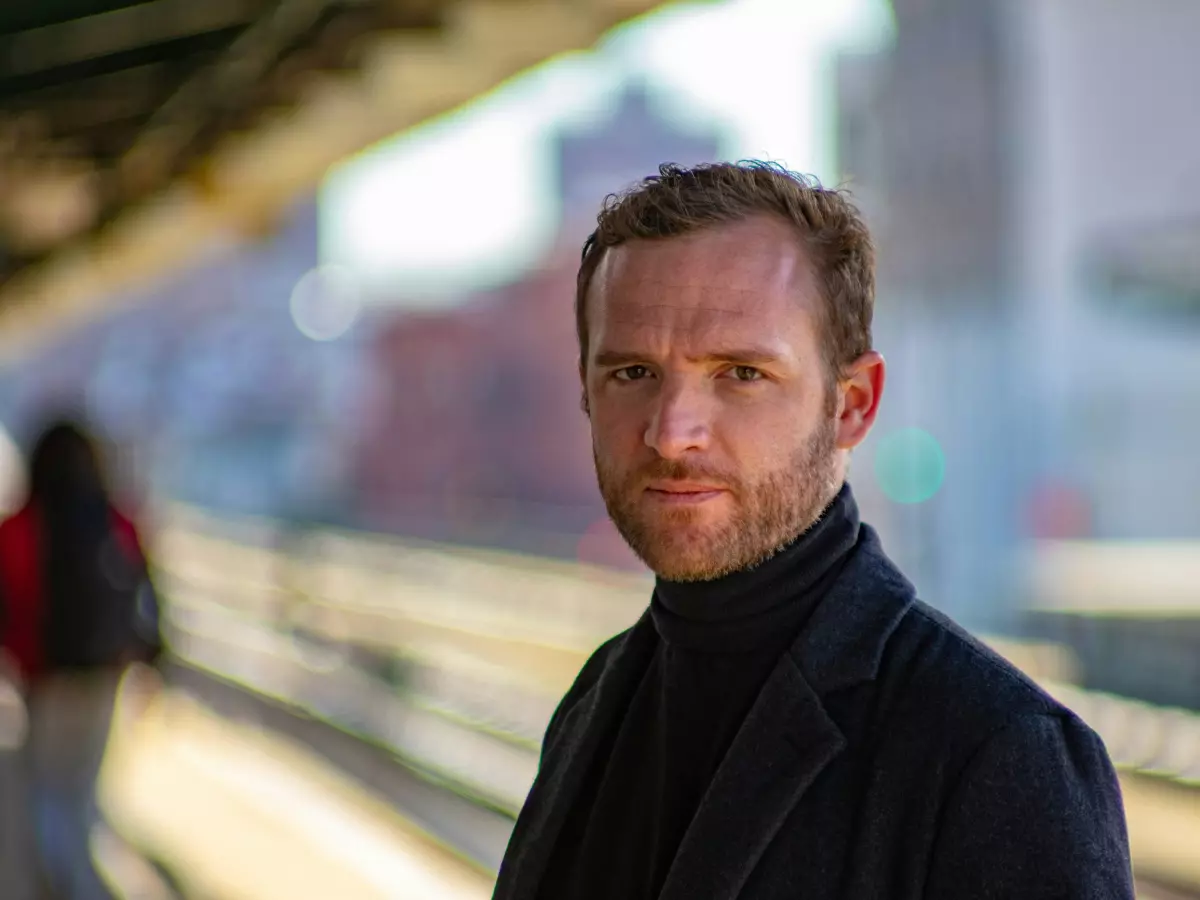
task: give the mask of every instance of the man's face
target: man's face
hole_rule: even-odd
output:
[[[658,576],[675,581],[708,580],[763,561],[812,524],[844,479],[844,436],[838,431],[844,398],[825,375],[816,316],[821,300],[805,254],[788,224],[766,216],[739,223],[666,240],[637,240],[609,250],[595,273],[587,300],[589,347],[582,368],[599,486],[612,519],[630,546]]]

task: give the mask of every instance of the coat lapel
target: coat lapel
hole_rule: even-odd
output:
[[[844,747],[844,737],[824,711],[817,695],[806,682],[790,655],[786,653],[764,686],[705,795],[671,867],[658,900],[733,900],[790,812],[823,769]]]
[[[556,727],[559,744],[543,756],[542,765],[514,828],[493,900],[526,900],[535,896],[561,829],[591,767],[598,747],[605,735],[618,728],[631,696],[644,673],[655,644],[655,631],[648,612],[614,647],[595,686],[579,699]]]
[[[824,769],[845,747],[846,739],[821,702],[827,694],[876,678],[887,641],[913,602],[914,589],[885,556],[875,531],[864,523],[856,550],[764,685],[704,797],[670,869],[659,900],[734,900],[788,816]]]

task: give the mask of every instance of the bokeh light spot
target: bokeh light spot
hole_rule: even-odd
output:
[[[290,308],[293,321],[300,332],[314,341],[331,341],[345,334],[356,321],[361,311],[361,297],[352,273],[344,267],[328,265],[308,271],[296,284],[290,296]]]
[[[925,502],[936,494],[945,479],[945,456],[939,443],[930,433],[918,428],[903,428],[886,435],[879,441],[874,460],[876,478],[883,493],[895,503],[914,504]]]

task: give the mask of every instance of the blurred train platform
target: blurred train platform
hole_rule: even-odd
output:
[[[113,825],[153,858],[166,862],[187,896],[229,900],[298,900],[302,898],[438,898],[472,900],[490,895],[491,878],[418,829],[395,808],[378,799],[298,743],[278,733],[218,716],[184,692],[169,690],[154,699],[137,721],[116,734],[103,784],[104,806]]]
[[[110,827],[94,837],[94,852],[117,897],[127,900],[297,900],[304,898],[484,898],[490,895],[492,874],[425,830],[408,813],[428,816],[431,803],[455,804],[455,794],[412,778],[396,763],[335,728],[281,707],[278,703],[185,667],[171,672],[172,687],[150,693],[131,678],[119,708],[102,783],[102,800]],[[1189,859],[1196,877],[1197,796],[1127,775],[1123,782],[1133,833],[1135,856],[1186,877]],[[1181,900],[1198,896],[1189,887],[1142,881],[1137,895],[1144,900]],[[494,854],[508,837],[505,817],[494,817],[489,850]],[[460,809],[458,828],[469,829],[471,816]]]
[[[124,899],[297,900],[308,897],[487,898],[515,816],[536,771],[539,740],[556,702],[593,646],[641,612],[647,586],[641,578],[531,558],[357,535],[318,533],[282,552],[268,525],[209,521],[188,513],[164,524],[156,541],[173,653],[161,684],[137,669],[125,683],[102,780],[102,801],[110,828],[95,838],[95,856]],[[1070,656],[1054,645],[994,641],[996,647],[1076,710],[1102,734],[1120,768],[1141,898],[1163,900],[1200,897],[1200,715],[1092,691],[1073,682]],[[0,743],[7,747],[3,778],[15,785],[14,748],[22,718],[16,695],[0,693]],[[9,804],[5,851],[11,861],[19,822]]]
[[[282,711],[303,722],[309,745],[332,742],[325,755],[352,772],[369,766],[345,742],[365,741],[402,769],[447,789],[432,799],[376,774],[370,783],[443,840],[494,870],[512,821],[535,774],[539,740],[556,702],[594,645],[632,622],[644,608],[648,584],[642,577],[517,555],[322,529],[282,543],[269,522],[209,518],[192,510],[176,510],[160,531],[159,559],[172,561],[162,575],[172,598],[176,649],[195,676],[226,681],[229,689],[270,698],[276,728],[291,729]],[[1193,710],[1161,707],[1080,687],[1070,648],[1043,642],[992,640],[993,646],[1079,713],[1102,734],[1121,772],[1142,897],[1200,897],[1200,716]],[[340,741],[311,723],[333,723]],[[443,808],[452,795],[462,805],[451,814]]]
[[[287,900],[347,898],[476,900],[490,896],[491,876],[410,823],[396,807],[379,799],[296,741],[250,722],[221,717],[188,692],[170,687],[149,695],[131,678],[119,705],[101,784],[101,802],[110,827],[93,836],[93,853],[115,896],[127,900]],[[4,898],[36,897],[20,843],[20,812],[9,808],[5,832]],[[9,787],[18,787],[11,750],[4,761]]]

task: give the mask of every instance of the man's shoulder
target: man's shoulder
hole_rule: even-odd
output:
[[[591,654],[580,670],[572,686],[563,700],[568,700],[578,697],[593,688],[621,650],[629,641],[634,639],[634,634],[640,624],[639,622],[605,640]]]
[[[984,739],[1021,718],[1047,716],[1074,719],[1074,715],[1023,671],[943,613],[918,600],[912,604],[891,637],[878,680],[881,691],[890,696],[892,704],[918,726],[940,726],[958,733],[964,740]]]
[[[609,638],[593,651],[578,673],[572,685],[560,701],[548,725],[543,743],[543,754],[561,732],[563,723],[587,695],[597,688],[607,669],[616,665],[623,649],[631,641],[636,640],[644,620],[640,620],[637,624]]]
[[[864,523],[861,543],[797,647],[797,659],[812,684],[832,703],[836,718],[863,723],[863,701],[870,702],[872,722],[887,724],[876,734],[926,736],[949,731],[968,740],[974,735],[985,736],[1019,715],[1066,715],[1070,714],[1025,674],[945,614],[918,599],[915,588],[887,556],[875,531]]]
[[[1127,836],[1119,782],[1103,741],[1089,726],[1005,658],[938,611],[918,602],[912,606],[894,637],[895,646],[884,683],[898,684],[882,756],[906,801],[918,795],[930,798],[939,824],[931,833],[936,848],[926,884],[928,897],[981,896],[993,888],[1004,896],[1132,897]],[[1032,858],[1042,861],[1033,870],[1021,865]]]

